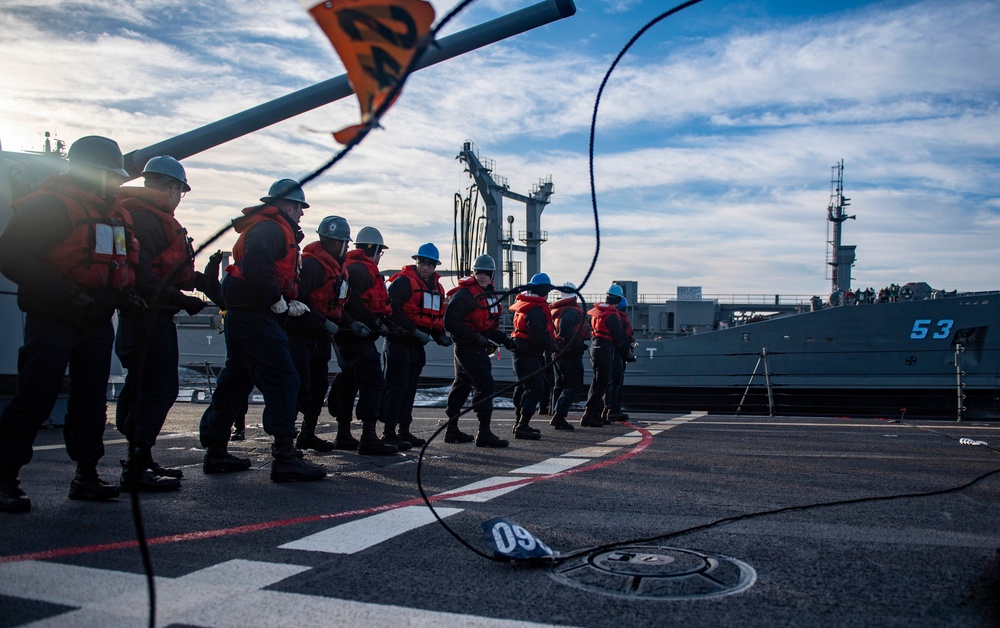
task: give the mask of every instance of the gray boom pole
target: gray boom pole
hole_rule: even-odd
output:
[[[129,153],[125,155],[125,169],[134,177],[138,176],[147,161],[154,156],[169,155],[179,160],[350,95],[353,91],[345,74],[292,93],[177,136]],[[547,0],[443,38],[434,46],[428,48],[416,66],[417,70],[575,14],[576,10],[573,0]]]

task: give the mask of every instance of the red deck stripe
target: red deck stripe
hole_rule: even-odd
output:
[[[299,524],[324,520],[367,515],[405,507],[424,504],[424,500],[418,497],[390,504],[355,510],[283,519],[247,525],[162,536],[146,539],[149,546],[207,539],[248,533]],[[579,473],[601,469],[624,461],[641,453],[651,444],[653,436],[648,430],[625,423],[626,426],[633,427],[642,434],[642,440],[628,451],[616,457],[583,467],[563,471],[551,474],[514,480],[502,484],[443,495],[430,496],[429,500],[433,502],[542,481],[556,479]],[[0,557],[0,564],[32,560],[41,560],[138,547],[138,540],[128,540],[119,542],[71,547]]]

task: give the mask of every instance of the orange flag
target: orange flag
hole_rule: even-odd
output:
[[[338,142],[346,144],[371,123],[373,114],[383,103],[402,75],[429,32],[435,16],[433,6],[424,0],[302,0],[311,15],[330,40],[345,66],[348,79],[358,97],[361,113],[361,123],[349,126],[333,134]]]

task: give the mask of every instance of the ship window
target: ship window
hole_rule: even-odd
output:
[[[788,335],[784,335],[783,338],[783,340],[790,340],[790,336]]]
[[[675,320],[675,315],[672,311],[667,314],[667,330],[672,331],[674,330]]]
[[[750,338],[750,334],[745,332],[742,335],[742,341],[745,342],[749,342]]]
[[[815,338],[813,337],[807,337],[805,340],[806,343],[811,343],[815,342]]]

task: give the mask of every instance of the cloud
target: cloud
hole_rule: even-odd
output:
[[[826,216],[832,164],[845,159],[847,192],[858,220],[847,223],[844,242],[858,245],[857,282],[876,286],[919,279],[941,288],[986,289],[1000,285],[992,254],[1000,231],[998,181],[1000,59],[1000,7],[989,1],[877,4],[801,18],[735,20],[710,3],[650,30],[609,80],[598,114],[594,168],[601,219],[601,257],[588,292],[620,279],[638,279],[641,290],[665,295],[679,285],[702,285],[705,293],[820,293],[826,290]],[[588,143],[595,95],[612,59],[649,2],[582,6],[577,16],[415,73],[379,131],[305,191],[313,207],[302,221],[308,233],[326,213],[345,215],[356,229],[369,223],[381,229],[390,247],[382,266],[401,266],[422,242],[433,241],[450,257],[455,194],[465,195],[471,182],[455,158],[465,139],[473,140],[515,191],[526,194],[539,179],[551,174],[557,190],[543,216],[545,270],[554,278],[580,283],[595,247],[589,185]],[[50,1],[5,3],[0,10],[3,100],[0,104],[0,136],[7,150],[37,146],[40,131],[51,130],[67,141],[91,132],[110,135],[128,151],[159,141],[342,72],[327,40],[294,2],[110,1],[81,4]],[[357,120],[357,102],[347,98],[184,160],[193,188],[177,214],[197,239],[204,239],[257,199],[275,178],[306,175],[339,150],[325,133]],[[483,1],[460,15],[450,32],[530,4]],[[54,15],[72,15],[74,29],[56,33]],[[717,29],[677,34],[678,27],[713,22]],[[509,200],[505,207],[523,230],[523,208]],[[452,3],[434,2],[440,18]],[[230,233],[218,243],[226,249],[236,238]],[[625,38],[609,42],[609,29]]]

